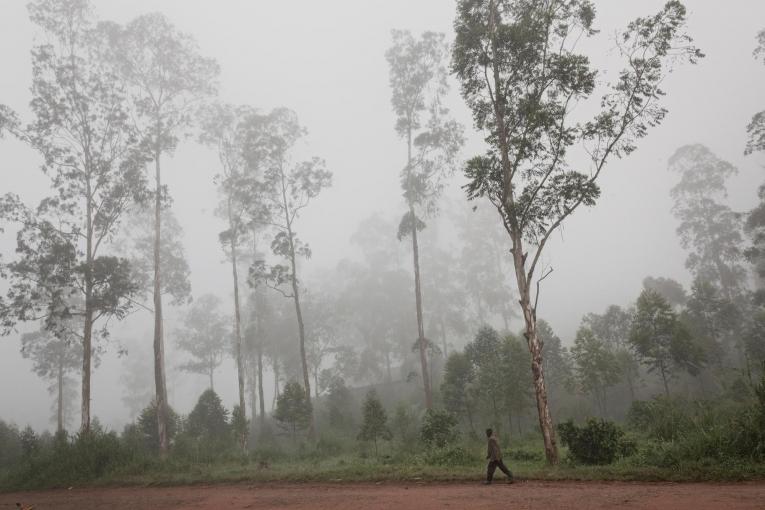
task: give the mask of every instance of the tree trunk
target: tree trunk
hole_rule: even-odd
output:
[[[250,405],[251,413],[250,430],[254,432],[256,424],[257,411],[256,411],[258,402],[257,401],[257,376],[256,367],[253,366],[248,372],[248,381],[250,397]],[[251,435],[252,438],[254,435]]]
[[[668,386],[668,384],[665,367],[664,366],[664,362],[660,363],[660,372],[661,374],[666,397],[669,398],[670,394]]]
[[[516,209],[512,179],[513,174],[509,156],[510,152],[505,121],[504,105],[495,100],[493,105],[497,123],[496,129],[500,150],[503,179],[503,201],[502,205],[505,227],[511,238],[513,263],[519,295],[519,300],[525,325],[524,333],[531,356],[531,364],[540,429],[543,437],[546,458],[549,464],[554,465],[558,464],[559,460],[555,434],[549,409],[544,374],[542,352],[543,343],[538,335],[536,312],[531,302],[530,289],[532,274],[526,274],[526,255],[523,251],[523,233],[515,215]],[[496,33],[498,12],[495,0],[491,0],[489,20],[491,36],[492,55],[499,55]],[[496,65],[493,64],[494,98],[503,97],[502,92],[503,83]]]
[[[305,331],[298,291],[298,288],[295,276],[295,262],[294,251],[292,251],[292,258],[293,276],[292,280],[293,296],[297,320],[298,324],[301,362],[304,382],[304,387],[306,394],[306,398],[309,405],[311,404],[310,380],[306,357],[305,340]],[[309,438],[313,438],[315,430],[313,410],[311,410],[309,421],[308,433]]]
[[[261,425],[265,425],[265,404],[264,400],[263,379],[263,362],[262,347],[258,345],[257,356],[258,394],[260,409],[260,419]]]
[[[91,368],[92,338],[92,322],[93,312],[90,305],[86,304],[85,309],[85,318],[83,348],[83,361],[82,376],[81,425],[80,429],[82,433],[88,433],[90,430],[90,390]]]
[[[233,221],[229,204],[229,216],[231,232],[231,253],[233,284],[234,288],[235,328],[235,351],[237,366],[239,401],[240,410],[245,420],[246,418],[245,388],[243,359],[242,352],[241,319],[238,279],[237,260],[236,252],[237,248],[235,228],[237,228]],[[242,438],[242,444],[245,445],[245,438]]]
[[[426,350],[426,341],[424,331],[422,304],[422,298],[417,230],[417,225],[415,211],[412,199],[409,195],[411,193],[412,143],[412,128],[410,122],[408,127],[407,154],[407,171],[408,175],[407,184],[407,198],[412,230],[411,228],[415,287],[416,309],[417,327],[418,335],[417,339],[419,350],[426,409],[432,409],[432,394],[428,368],[428,364]]]
[[[92,300],[93,290],[93,264],[94,260],[93,251],[93,205],[90,178],[87,182],[86,215],[87,227],[85,282],[85,299],[83,345],[83,357],[81,403],[81,432],[87,434],[90,430],[90,407],[92,340],[93,318],[94,313]]]
[[[273,396],[271,411],[275,409],[276,402],[279,395],[279,367],[278,360],[274,360],[272,365],[274,372],[274,398]]]
[[[630,402],[634,402],[635,398],[635,392],[632,371],[632,369],[628,362],[626,368],[625,373],[630,393]]]
[[[415,225],[412,230],[413,261],[414,265],[415,284],[416,306],[418,334],[418,342],[425,399],[426,409],[432,409],[432,396],[426,349],[426,340],[424,332],[422,305],[422,299],[420,277],[419,257],[416,227]],[[414,209],[410,205],[410,211],[414,223]]]
[[[440,325],[442,341],[443,351],[444,360],[448,359],[447,345],[447,341],[445,327],[443,317],[442,315],[440,318]]]
[[[466,396],[466,402],[465,407],[468,420],[471,433],[474,436],[476,436],[476,433],[474,425],[473,417],[473,413],[471,407],[467,402],[468,398]]]
[[[532,358],[532,371],[540,429],[542,433],[545,448],[545,452],[548,463],[554,465],[558,464],[558,456],[556,440],[551,416],[548,403],[546,387],[542,362],[542,341],[539,339],[536,328],[536,320],[534,316],[533,322],[527,322],[525,333]],[[524,306],[524,317],[528,314]]]
[[[305,330],[300,302],[299,288],[297,278],[296,258],[294,242],[294,235],[292,229],[292,221],[289,213],[286,186],[284,180],[284,175],[282,172],[282,197],[285,216],[285,221],[289,242],[289,259],[291,266],[292,275],[291,279],[292,293],[298,325],[299,339],[299,346],[304,384],[304,390],[306,394],[307,403],[311,405],[310,379],[305,346]],[[308,432],[309,438],[314,438],[315,429],[313,409],[310,414]]]
[[[64,378],[63,359],[59,359],[57,374],[57,433],[61,433],[64,429],[63,418],[63,389]]]
[[[157,408],[157,417],[159,448],[161,457],[166,456],[169,446],[167,431],[168,414],[167,405],[167,394],[165,372],[164,353],[161,272],[160,256],[161,238],[161,198],[162,194],[161,179],[159,141],[162,128],[158,122],[157,127],[155,157],[155,220],[153,253],[154,263],[154,284],[153,289],[154,311],[154,335],[153,340],[154,358],[155,396]]]

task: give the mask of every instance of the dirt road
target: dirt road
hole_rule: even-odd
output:
[[[246,509],[271,509],[356,510],[363,509],[424,510],[447,509],[512,509],[516,510],[587,509],[716,510],[765,509],[765,483],[714,484],[624,483],[583,482],[548,482],[530,481],[507,485],[499,483],[489,486],[462,483],[446,484],[417,484],[393,483],[371,484],[277,484],[261,485],[243,484],[160,488],[148,487],[79,489],[0,494],[0,509],[16,509],[16,502],[32,506],[35,510],[58,509],[70,510],[217,509],[233,510]]]

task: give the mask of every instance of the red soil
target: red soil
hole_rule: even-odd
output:
[[[510,486],[498,481],[492,486],[465,483],[443,484],[392,483],[368,484],[281,484],[257,485],[248,484],[170,487],[75,488],[68,490],[57,490],[0,494],[0,509],[16,508],[16,503],[32,506],[35,510],[58,509],[72,510],[97,509],[125,510],[130,509],[223,509],[227,510],[250,509],[316,509],[341,510],[376,509],[411,510],[460,509],[541,509],[593,509],[710,510],[765,509],[765,483],[711,484],[576,482],[544,482],[540,481],[518,482]]]

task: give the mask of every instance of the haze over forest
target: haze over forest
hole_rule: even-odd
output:
[[[349,277],[349,265],[371,263],[364,254],[385,252],[385,261],[411,277],[411,248],[395,236],[405,206],[399,173],[406,164],[406,146],[396,132],[385,52],[392,45],[392,29],[443,32],[453,42],[454,2],[426,0],[291,2],[262,1],[192,2],[181,0],[93,1],[98,18],[124,24],[140,14],[157,11],[198,42],[200,55],[215,59],[220,67],[218,99],[225,103],[249,105],[265,113],[282,106],[293,110],[308,133],[296,147],[294,160],[322,157],[333,180],[298,217],[295,229],[311,248],[312,256],[298,264],[307,300],[336,296]],[[694,278],[685,265],[688,253],[680,245],[670,192],[680,177],[668,169],[668,160],[682,145],[701,144],[739,170],[727,183],[727,206],[744,214],[758,205],[757,188],[764,181],[764,153],[744,156],[747,123],[764,106],[765,67],[752,57],[756,36],[765,23],[765,2],[751,0],[732,3],[687,0],[688,32],[706,56],[698,65],[680,65],[662,84],[668,116],[643,139],[630,157],[611,160],[599,182],[602,194],[595,207],[578,210],[552,238],[541,264],[555,270],[542,282],[538,313],[570,347],[583,315],[602,312],[613,303],[627,308],[637,299],[646,276],[672,278],[689,290]],[[222,198],[213,178],[221,172],[217,151],[198,142],[196,131],[163,159],[163,177],[172,197],[171,210],[183,232],[182,243],[190,271],[191,293],[195,301],[209,293],[221,298],[220,311],[231,321],[233,302],[230,263],[219,242],[219,233],[227,228],[225,219],[216,213]],[[152,316],[138,309],[122,321],[113,320],[100,364],[93,372],[91,414],[108,427],[120,431],[153,396]],[[38,329],[34,324],[19,324],[18,331],[0,339],[0,418],[39,430],[51,428],[51,400],[46,383],[34,374],[31,361],[20,354],[20,334]],[[31,49],[42,35],[29,19],[25,2],[13,0],[0,6],[0,103],[13,107],[22,119],[30,119]],[[437,203],[439,211],[422,233],[422,258],[440,259],[439,250],[459,258],[471,223],[485,212],[498,239],[508,243],[498,217],[486,198],[467,203],[462,186],[467,182],[460,163]],[[43,159],[26,144],[8,135],[0,140],[0,194],[14,192],[29,206],[37,203],[50,192],[49,179],[39,170]],[[169,402],[176,411],[187,414],[208,383],[207,376],[180,370],[189,357],[176,346],[189,306],[172,306],[167,299],[164,326]],[[599,36],[581,42],[580,49],[592,57],[594,65],[609,70],[597,80],[612,80],[620,68],[610,35],[634,18],[661,9],[663,0],[597,2]],[[449,91],[443,102],[464,129],[465,141],[457,158],[462,162],[486,151],[485,134],[476,130],[455,78],[448,75]],[[215,374],[215,389],[229,409],[237,402],[237,367],[227,352]],[[473,339],[479,322],[472,304],[467,331],[448,334],[448,349],[460,349]],[[506,268],[507,285],[512,290],[510,332],[522,331],[512,266]],[[15,228],[0,234],[0,255],[12,259],[15,248]],[[359,241],[372,217],[380,228],[381,236]],[[483,321],[500,330],[506,328],[500,313],[487,313]],[[272,372],[267,367],[265,400],[270,407],[274,393]],[[424,306],[428,314],[429,266],[423,262]],[[405,343],[417,339],[417,326],[411,309],[410,327]],[[284,332],[284,345],[296,348],[295,331]],[[74,429],[79,419],[76,397],[68,424]],[[344,333],[343,343],[360,348],[361,340]],[[414,301],[412,281],[408,280],[404,302]],[[145,378],[136,375],[135,367],[146,367]],[[359,386],[376,382],[360,379]],[[141,401],[131,407],[131,396]]]

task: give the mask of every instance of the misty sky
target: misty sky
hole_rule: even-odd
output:
[[[309,277],[335,265],[353,249],[348,240],[360,221],[375,212],[398,219],[403,207],[398,175],[405,161],[406,147],[395,135],[384,52],[390,44],[390,29],[445,31],[451,41],[455,2],[448,0],[301,0],[283,1],[93,0],[99,17],[123,23],[144,12],[161,11],[181,30],[196,37],[203,55],[216,58],[221,66],[220,99],[266,110],[282,105],[294,110],[309,133],[299,153],[323,157],[334,174],[334,186],[321,194],[300,221],[297,231],[312,246],[313,258],[304,265]],[[544,283],[539,312],[569,344],[583,313],[603,311],[610,303],[626,305],[636,298],[645,275],[672,277],[687,285],[690,278],[684,267],[685,255],[675,237],[669,190],[678,178],[666,170],[666,161],[676,148],[689,143],[702,143],[741,170],[730,186],[730,205],[737,210],[751,209],[756,199],[756,187],[765,180],[762,157],[744,157],[745,127],[754,112],[765,109],[765,68],[751,57],[757,31],[765,27],[765,1],[687,0],[690,33],[707,57],[696,66],[681,67],[665,81],[667,117],[662,126],[653,130],[629,159],[612,161],[600,183],[604,194],[594,209],[578,211],[548,248],[545,263],[555,271]],[[212,179],[218,164],[216,153],[188,140],[163,164],[164,178],[174,199],[173,210],[184,229],[194,296],[212,291],[228,301],[230,294],[230,271],[216,237],[224,224],[213,214],[218,198]],[[28,18],[24,0],[4,0],[0,6],[0,102],[15,109],[28,120],[31,77],[30,52],[37,31]],[[31,362],[20,357],[18,335],[0,339],[0,417],[40,429],[48,425],[50,399],[43,383],[31,371]],[[20,141],[0,139],[0,193],[16,192],[29,204],[34,204],[48,191],[48,179],[39,171],[40,158]],[[638,15],[652,14],[664,4],[661,0],[597,0],[599,37],[583,46],[596,64],[614,61],[610,34]],[[123,363],[111,352],[93,376],[93,414],[109,425],[119,428],[129,417],[120,401],[119,370]],[[448,103],[468,134],[463,159],[483,151],[482,136],[475,132],[454,80]],[[133,323],[131,331],[116,326],[114,337],[129,346],[151,345],[151,323]],[[230,407],[236,396],[236,378],[231,364],[224,364],[216,378],[225,403]],[[0,238],[0,252],[10,254],[14,248],[13,231]],[[448,195],[463,201],[458,174]],[[171,375],[188,378],[193,388],[204,389],[204,377]],[[177,402],[170,401],[188,413],[189,401]],[[613,77],[619,70],[614,66],[602,79]]]

